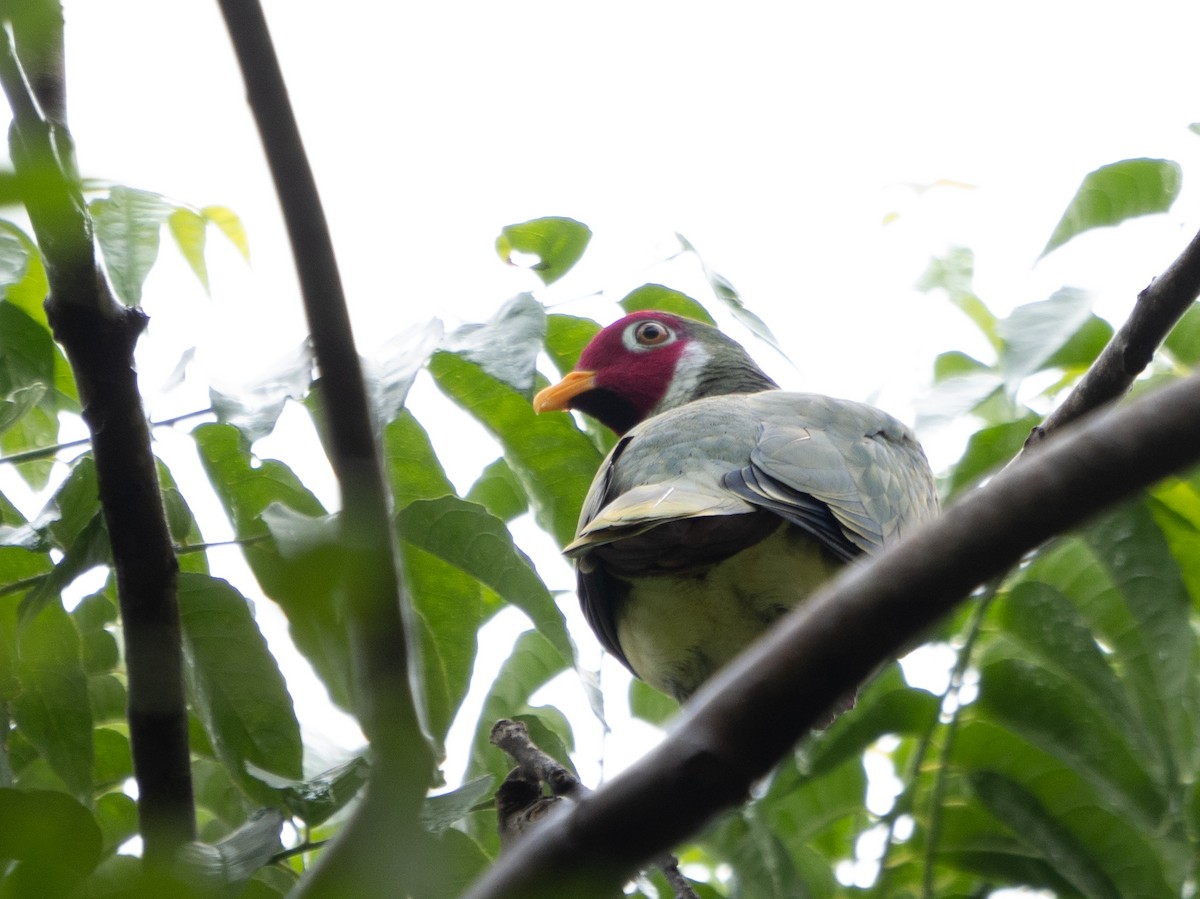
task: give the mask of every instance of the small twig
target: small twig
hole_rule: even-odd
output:
[[[580,801],[592,792],[570,771],[532,742],[525,723],[501,718],[491,730],[490,742],[508,754],[518,765],[508,776],[495,795],[502,848],[507,849],[518,838],[544,817],[563,800]],[[676,899],[699,899],[686,877],[679,871],[678,862],[674,855],[667,853],[660,856],[654,863],[662,872],[675,893]],[[544,783],[553,795],[545,796],[541,790]]]
[[[1164,272],[1140,292],[1131,314],[1065,400],[1043,423],[1032,430],[1026,441],[1025,449],[1031,449],[1046,439],[1052,432],[1124,395],[1149,364],[1158,348],[1174,326],[1200,294],[1200,232]]]
[[[61,451],[91,444],[93,439],[89,436],[49,446],[39,447],[22,452],[0,457],[0,464],[16,464],[54,457]],[[157,421],[152,421],[148,424],[152,429],[171,426],[186,420],[212,413],[212,407]]]

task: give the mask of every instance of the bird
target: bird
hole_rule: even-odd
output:
[[[599,331],[584,349],[574,370],[533,397],[535,412],[578,410],[610,428],[619,438],[601,464],[584,500],[576,536],[562,551],[574,563],[581,609],[602,646],[642,681],[683,703],[715,672],[849,562],[887,546],[938,513],[939,501],[929,463],[912,430],[890,415],[865,403],[780,389],[739,344],[714,326],[660,310],[635,311]]]

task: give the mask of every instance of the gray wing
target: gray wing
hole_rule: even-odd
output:
[[[814,395],[777,393],[748,398],[758,407],[760,427],[749,465],[724,477],[724,486],[743,500],[768,509],[812,533],[842,558],[877,550],[937,513],[938,503],[932,472],[916,439],[904,425],[882,411],[863,404]]]

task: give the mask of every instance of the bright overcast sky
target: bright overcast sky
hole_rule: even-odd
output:
[[[1065,282],[1101,289],[1101,312],[1119,320],[1136,292],[1176,254],[1198,222],[1199,139],[1186,126],[1200,119],[1196,58],[1200,5],[1193,2],[766,2],[414,2],[270,0],[267,12],[332,226],[356,327],[367,352],[407,325],[438,314],[450,324],[485,318],[509,295],[538,285],[529,273],[501,266],[491,246],[501,225],[545,215],[571,215],[597,234],[585,265],[544,297],[569,312],[615,318],[615,308],[574,299],[605,287],[615,299],[645,279],[664,280],[707,298],[690,262],[644,271],[673,250],[672,232],[685,234],[779,336],[795,369],[758,344],[749,346],[785,386],[877,400],[906,417],[937,350],[969,348],[970,329],[944,300],[911,290],[929,255],[957,242],[977,249],[980,295],[999,309],[1045,297]],[[151,395],[182,350],[199,339],[201,361],[226,377],[283,353],[304,335],[281,221],[216,3],[189,0],[66,0],[70,115],[83,174],[163,193],[196,205],[223,204],[241,215],[249,233],[254,267],[248,271],[214,236],[214,298],[207,300],[163,241],[164,270],[152,278],[146,301],[162,351],[142,368]],[[1035,259],[1083,175],[1100,165],[1137,155],[1174,158],[1184,166],[1184,191],[1172,214],[1077,240],[1034,267]],[[153,401],[155,415],[186,411],[193,401]],[[939,179],[969,185],[915,191]]]

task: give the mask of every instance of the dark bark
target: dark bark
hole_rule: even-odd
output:
[[[341,535],[357,559],[344,584],[355,665],[359,717],[371,742],[372,772],[364,803],[320,861],[307,885],[309,894],[376,889],[379,883],[403,883],[405,863],[414,863],[418,809],[432,777],[432,755],[420,727],[408,677],[408,645],[402,614],[402,593],[387,501],[388,493],[380,465],[372,418],[327,224],[260,4],[255,0],[219,0],[285,217],[319,370],[329,456],[342,493]]]
[[[28,80],[4,33],[0,31],[0,80],[15,117],[9,138],[14,162],[27,191],[26,205],[44,258],[51,289],[45,306],[49,323],[73,367],[96,466],[100,500],[111,543],[124,634],[129,724],[145,860],[152,864],[170,864],[182,844],[196,837],[183,681],[180,624],[175,588],[177,565],[160,493],[148,426],[139,395],[133,353],[147,319],[140,310],[122,307],[113,297],[95,259],[90,222],[75,173],[66,126],[62,70],[61,15],[48,31],[22,38],[23,18],[14,22],[18,43],[38,68]],[[43,118],[41,110],[49,109],[52,119]]]

